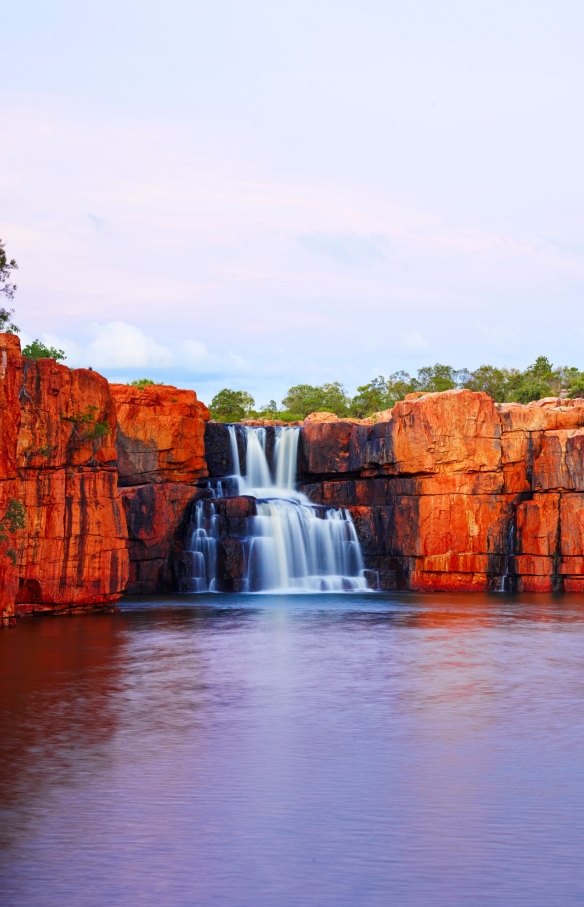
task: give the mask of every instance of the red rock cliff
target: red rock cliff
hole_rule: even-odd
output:
[[[127,529],[118,493],[115,444],[116,412],[106,379],[86,369],[71,370],[49,359],[35,361],[21,357],[18,337],[0,333],[0,414],[2,437],[0,456],[0,516],[3,520],[5,537],[0,544],[0,614],[6,623],[16,614],[36,611],[81,609],[115,602],[123,592],[128,576]],[[24,527],[12,532],[6,516],[12,504],[24,518]]]
[[[525,406],[518,404],[496,405],[486,394],[458,390],[406,398],[374,426],[341,421],[306,422],[302,434],[304,489],[315,502],[350,507],[369,567],[379,572],[382,585],[420,590],[483,590],[504,587],[525,591],[584,591],[584,400],[545,399]]]
[[[134,485],[169,482],[190,484],[207,476],[204,441],[205,423],[209,418],[209,412],[206,406],[198,400],[194,391],[177,389],[171,386],[150,386],[141,390],[125,385],[113,384],[110,391],[117,404],[118,431],[117,436],[118,466],[121,485]]]

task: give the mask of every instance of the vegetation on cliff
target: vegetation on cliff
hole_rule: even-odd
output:
[[[58,361],[62,361],[66,359],[66,355],[64,351],[56,348],[45,345],[42,341],[35,339],[34,341],[23,348],[22,353],[23,356],[31,359],[38,360],[42,358],[49,358]]]
[[[395,372],[387,377],[379,376],[368,383],[357,388],[357,392],[352,398],[341,383],[335,382],[314,386],[303,384],[290,388],[280,407],[273,401],[257,410],[253,398],[247,392],[224,389],[213,398],[210,408],[212,418],[217,421],[232,422],[247,418],[276,418],[288,421],[303,420],[310,412],[325,411],[341,416],[362,418],[391,408],[408,394],[415,392],[440,392],[456,388],[485,392],[497,402],[514,402],[525,403],[551,396],[573,398],[584,397],[584,372],[574,367],[554,367],[547,357],[539,356],[534,363],[524,370],[483,365],[473,371],[458,369],[439,363],[419,369],[415,378],[404,371]]]

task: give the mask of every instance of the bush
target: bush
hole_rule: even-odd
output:
[[[137,389],[142,390],[147,387],[152,386],[156,386],[157,383],[150,379],[143,378],[131,381],[128,385]]]
[[[335,382],[333,383],[326,383],[320,386],[298,385],[289,389],[287,396],[283,399],[282,403],[288,413],[301,414],[302,419],[311,413],[318,411],[326,411],[334,413],[339,416],[349,415],[349,405],[350,401],[342,384]]]
[[[23,504],[14,498],[11,498],[3,518],[0,521],[0,542],[10,542],[10,536],[20,529],[25,528],[25,509]],[[11,559],[12,563],[16,565],[17,557],[15,549],[11,546],[6,549],[7,556]]]
[[[237,391],[229,389],[223,389],[214,397],[209,408],[212,418],[216,421],[227,423],[236,422],[246,418],[252,414],[255,402],[252,396],[248,393],[244,391]]]
[[[22,351],[23,356],[36,360],[43,358],[49,358],[57,361],[67,359],[64,351],[53,347],[49,347],[37,339],[35,339],[32,343],[26,346]]]

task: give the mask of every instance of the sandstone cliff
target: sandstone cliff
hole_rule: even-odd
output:
[[[32,360],[21,357],[18,337],[0,333],[0,414],[2,437],[0,457],[0,516],[4,525],[4,538],[0,544],[0,615],[6,623],[15,615],[45,610],[73,610],[106,605],[117,600],[125,587],[128,575],[127,531],[121,504],[118,498],[115,442],[116,412],[106,379],[86,369],[71,370],[49,359]],[[23,517],[24,526],[12,532],[6,516],[15,506]]]
[[[315,502],[350,509],[369,569],[378,576],[381,587],[420,590],[459,590],[584,591],[584,400],[547,399],[531,404],[495,404],[486,394],[450,390],[441,394],[413,395],[373,420],[341,420],[331,414],[315,414],[302,424],[299,465],[301,488]],[[0,334],[0,615],[7,623],[17,614],[102,607],[116,601],[125,590],[134,594],[188,589],[189,556],[183,546],[192,503],[209,495],[205,479],[231,473],[231,453],[227,426],[209,422],[209,412],[192,391],[156,386],[141,390],[112,384],[91,370],[71,370],[52,361],[22,359],[18,337]],[[241,587],[243,548],[241,540],[256,503],[243,496],[214,502],[221,536],[218,547],[218,588],[237,591]],[[267,452],[274,448],[275,428],[267,425]],[[10,513],[24,516],[24,526],[7,518]]]
[[[504,587],[521,591],[584,591],[584,400],[545,399],[528,405],[494,403],[486,394],[456,390],[438,394],[414,395],[399,403],[374,426],[352,424],[341,420],[306,424],[302,434],[303,490],[316,502],[348,507],[353,514],[368,566],[380,572],[382,586],[421,590],[484,590]]]
[[[177,389],[171,386],[149,386],[141,390],[126,385],[112,384],[109,389],[116,403],[118,424],[117,439],[119,482],[124,486],[169,482],[191,484],[207,475],[204,439],[205,423],[210,417],[206,406],[198,400],[194,391]]]

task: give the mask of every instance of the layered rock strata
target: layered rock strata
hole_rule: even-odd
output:
[[[49,610],[67,611],[106,606],[118,600],[126,585],[128,573],[127,531],[121,504],[118,497],[115,442],[116,412],[106,379],[87,369],[72,370],[49,359],[34,360],[22,358],[18,337],[0,333],[0,413],[2,441],[0,455],[0,617],[7,624],[17,615]]]
[[[341,420],[331,414],[314,414],[301,425],[300,487],[314,503],[347,508],[352,514],[370,574],[383,589],[452,590],[584,591],[584,400],[547,399],[530,404],[495,404],[486,394],[450,390],[441,394],[413,395],[373,420]],[[141,390],[112,384],[88,369],[71,370],[50,360],[23,359],[17,337],[0,334],[0,616],[8,623],[17,615],[46,610],[70,611],[111,605],[125,590],[136,594],[188,589],[189,555],[184,543],[193,502],[210,495],[206,478],[219,479],[233,472],[227,426],[209,422],[209,412],[192,391],[156,386]],[[247,522],[256,504],[247,496],[213,501],[220,531],[217,549],[217,588],[238,591],[241,587]],[[274,449],[275,427],[267,426],[267,453]]]
[[[415,395],[399,403],[374,426],[352,424],[341,421],[305,425],[301,435],[303,489],[313,501],[347,507],[353,515],[368,567],[379,571],[381,586],[418,590],[482,590],[506,588],[522,591],[584,591],[584,400],[548,399],[529,404],[495,404],[486,394],[457,390],[437,394]]]

